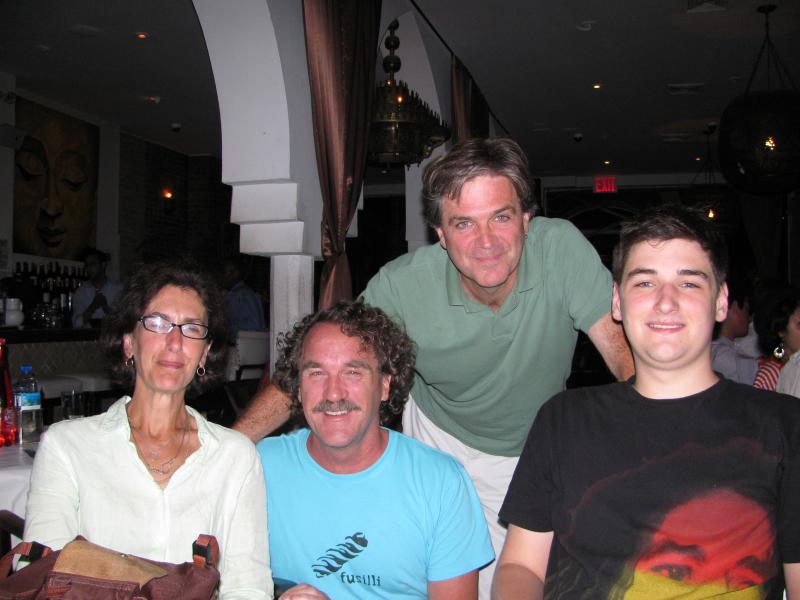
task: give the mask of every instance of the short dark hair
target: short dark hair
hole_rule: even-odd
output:
[[[441,226],[442,201],[446,199],[458,199],[463,185],[477,177],[490,175],[507,177],[511,182],[520,201],[523,212],[533,215],[536,209],[535,200],[532,192],[531,179],[527,157],[519,145],[510,138],[472,138],[453,146],[449,152],[431,162],[424,170],[422,192],[424,216],[428,225],[435,228]]]
[[[633,246],[643,241],[658,242],[681,239],[697,242],[709,256],[716,284],[719,288],[726,281],[728,268],[728,253],[726,241],[715,222],[705,217],[706,211],[700,208],[689,207],[679,203],[668,203],[648,208],[621,223],[619,241],[613,252],[612,267],[612,275],[617,284],[621,283],[626,262]]]
[[[312,328],[319,323],[337,324],[344,335],[360,338],[363,349],[373,351],[376,356],[381,373],[391,375],[391,379],[388,400],[380,404],[380,419],[382,424],[389,424],[395,416],[401,413],[414,379],[415,349],[414,344],[404,331],[380,309],[359,301],[342,301],[329,308],[307,316],[295,325],[292,330],[281,336],[278,341],[278,353],[273,380],[280,389],[290,397],[292,416],[299,422],[305,424],[302,407],[299,399],[300,371],[305,341]]]
[[[207,313],[209,332],[207,340],[211,345],[205,364],[206,373],[204,378],[194,378],[190,387],[195,393],[215,382],[223,376],[227,351],[227,333],[222,294],[211,276],[194,260],[186,258],[175,260],[164,260],[140,266],[127,281],[111,312],[102,322],[101,341],[111,362],[112,375],[119,384],[132,390],[135,383],[135,365],[127,365],[123,347],[123,336],[133,332],[151,300],[166,286],[170,285],[195,291],[200,298]]]

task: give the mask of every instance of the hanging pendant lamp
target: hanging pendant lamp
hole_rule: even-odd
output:
[[[399,38],[394,33],[399,28],[398,20],[390,22],[384,44],[389,53],[383,60],[383,68],[387,76],[378,83],[374,100],[368,146],[368,162],[387,168],[399,165],[418,164],[430,155],[433,149],[445,142],[450,136],[449,129],[421,98],[402,81],[395,79],[395,73],[400,70],[401,60],[395,53],[400,44]]]
[[[770,38],[769,25],[769,15],[776,9],[775,5],[763,5],[757,11],[765,16],[765,36],[744,94],[734,99],[726,108],[720,121],[718,142],[720,168],[727,181],[735,188],[754,194],[782,194],[800,188],[800,93],[778,54]],[[766,50],[767,58],[767,90],[750,92],[760,61]],[[770,65],[774,65],[778,82],[783,89],[770,90]]]

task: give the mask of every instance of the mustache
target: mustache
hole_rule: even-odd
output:
[[[337,401],[322,400],[312,408],[312,413],[351,411],[361,411],[360,407],[347,399],[341,399]]]

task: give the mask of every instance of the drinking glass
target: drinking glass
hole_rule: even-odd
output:
[[[62,415],[64,419],[73,419],[80,418],[85,416],[85,401],[83,393],[72,390],[70,391],[63,391],[61,394],[61,401]]]

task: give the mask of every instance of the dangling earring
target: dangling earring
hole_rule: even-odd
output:
[[[135,367],[134,360],[133,356],[131,356],[126,359],[124,363],[126,367],[130,368],[134,368]]]
[[[202,377],[206,374],[206,369],[201,365],[199,365],[196,370],[196,372],[197,376]]]
[[[773,351],[773,355],[777,360],[781,360],[784,358],[785,354],[785,350],[783,342],[781,341],[776,347]]]

